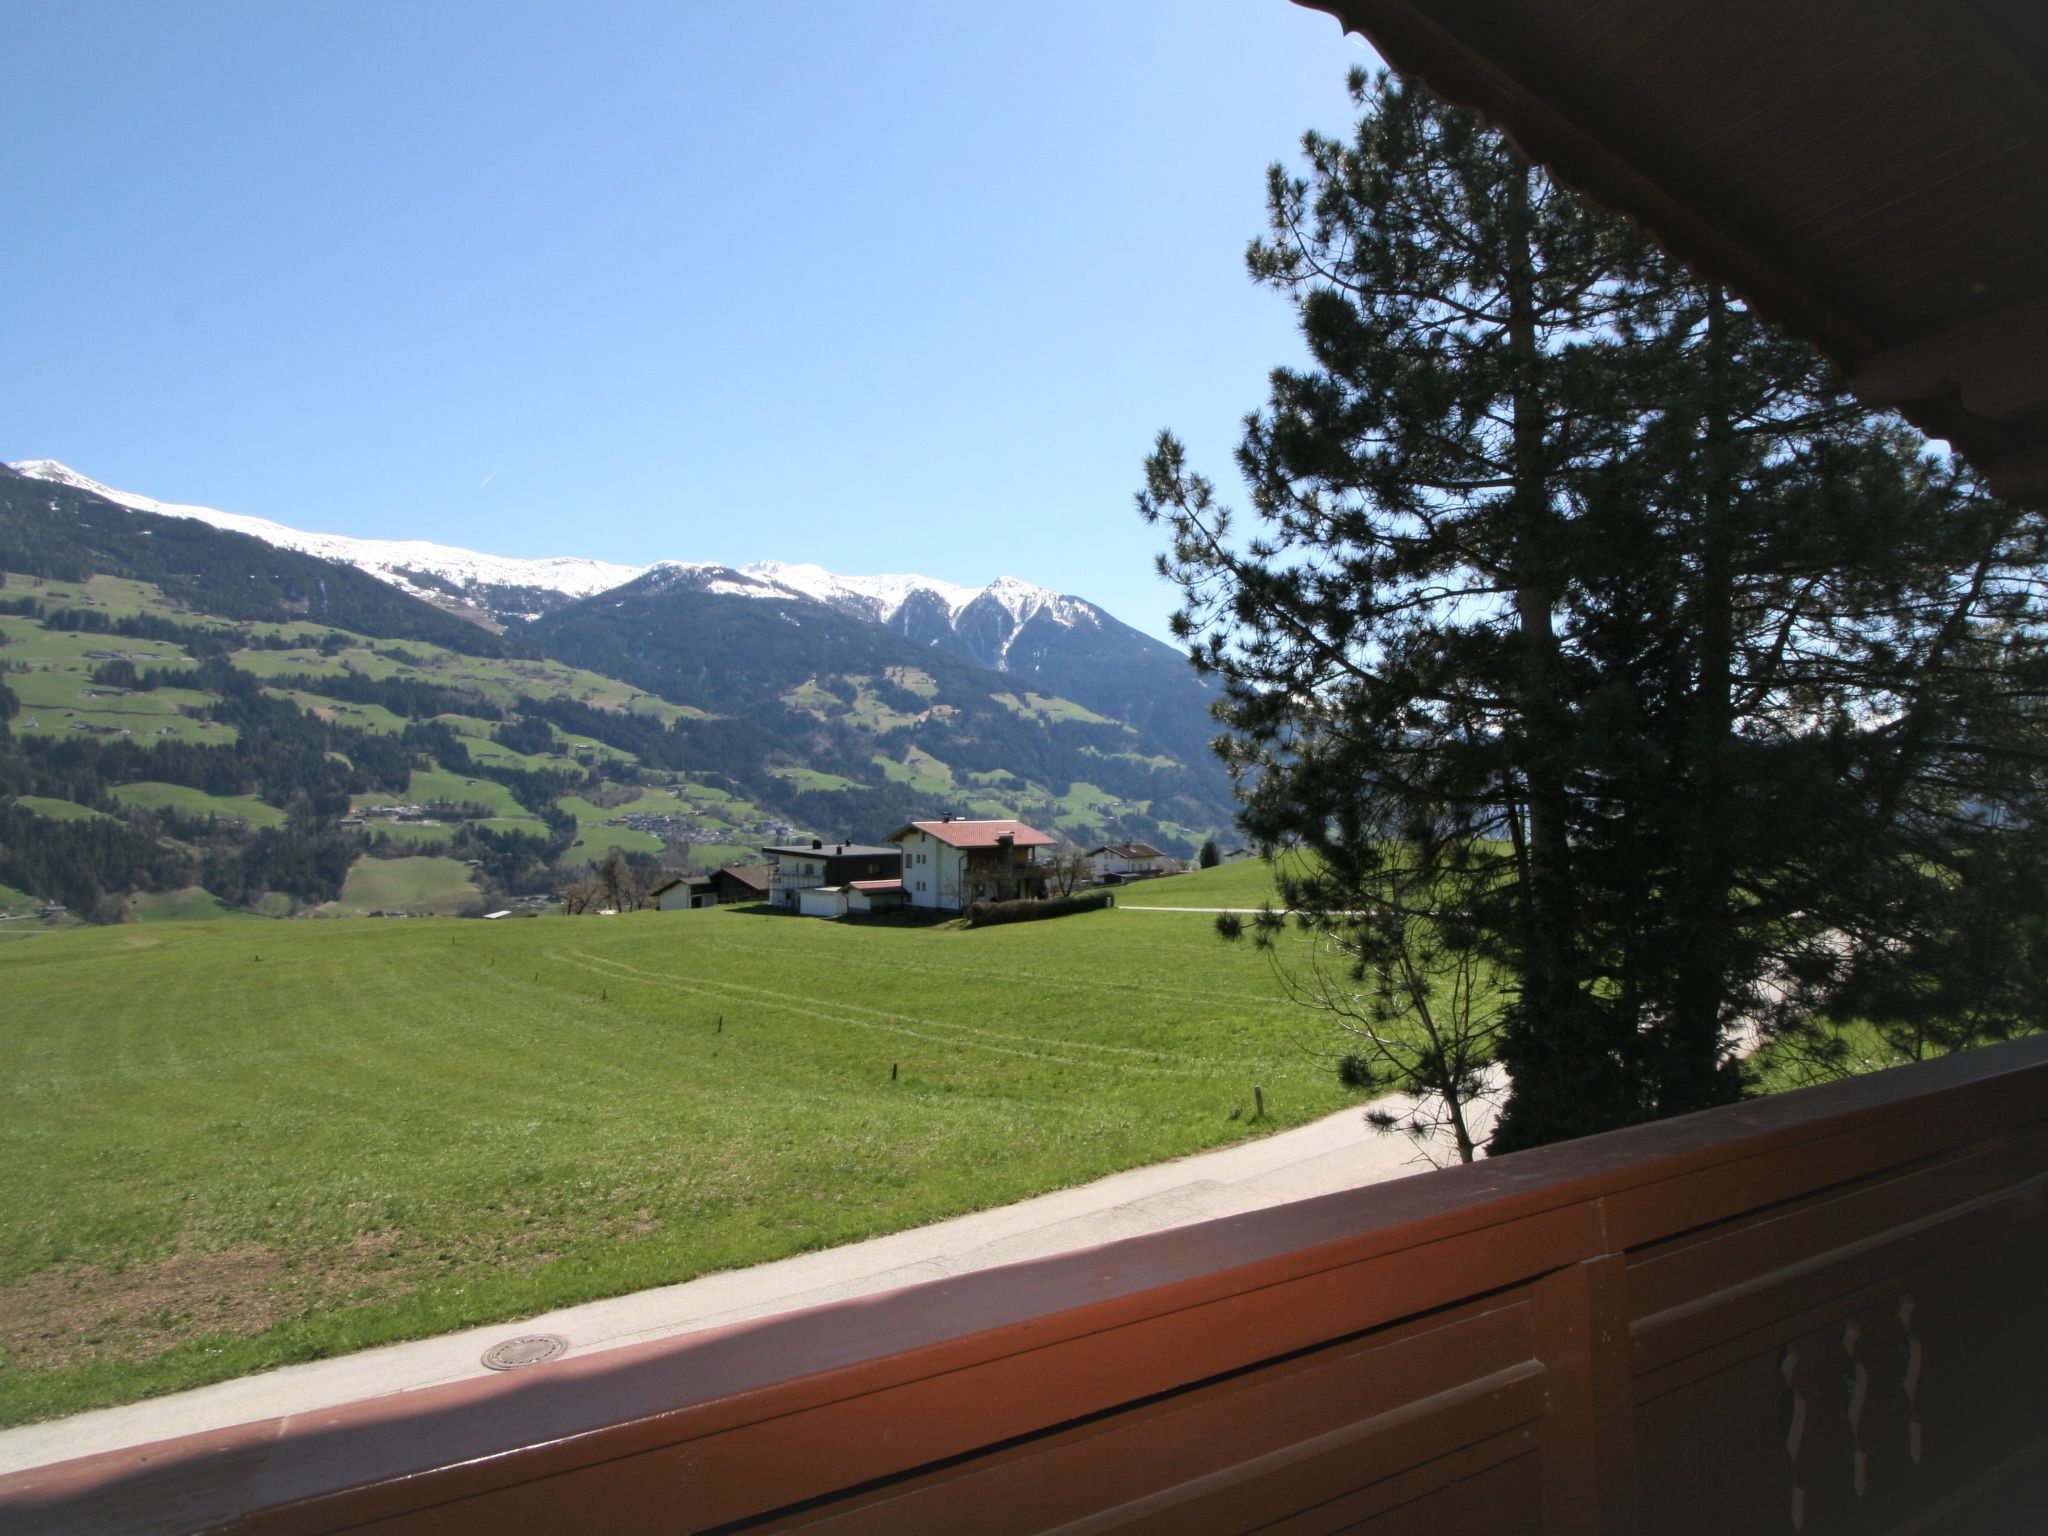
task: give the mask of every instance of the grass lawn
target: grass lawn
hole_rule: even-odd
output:
[[[426,807],[443,805],[484,807],[491,815],[516,818],[528,815],[505,786],[489,779],[476,778],[437,767],[413,770],[403,801]],[[387,792],[378,791],[355,795],[351,803],[357,809],[393,803],[397,798]]]
[[[1050,722],[1077,722],[1093,724],[1114,724],[1109,718],[1093,712],[1070,700],[1026,691],[1021,700],[1013,693],[998,693],[991,695],[992,699],[1015,714],[1038,717]]]
[[[185,816],[201,818],[211,815],[243,822],[253,828],[282,826],[287,819],[285,812],[251,795],[220,796],[184,786],[152,781],[142,781],[114,787],[109,793],[123,804],[149,810],[170,810]]]
[[[178,922],[213,919],[250,920],[256,915],[231,907],[201,887],[194,886],[175,891],[138,893],[129,900],[129,911],[132,919],[139,923]]]
[[[13,800],[16,805],[43,817],[56,820],[116,820],[106,814],[68,800],[35,795],[20,795]]]
[[[1274,883],[1274,866],[1259,858],[1223,863],[1208,869],[1141,881],[1118,889],[1118,905],[1131,907],[1203,907],[1253,909],[1278,898]],[[1282,854],[1283,859],[1300,856]]]
[[[913,743],[905,749],[903,762],[899,763],[880,753],[872,758],[891,783],[902,784],[921,794],[936,795],[950,793],[957,787],[954,774],[950,766]]]
[[[1263,955],[1216,941],[1205,917],[1106,912],[984,930],[835,924],[726,910],[489,924],[448,921],[169,924],[28,934],[0,950],[0,1422],[50,1416],[384,1342],[483,1323],[901,1229],[1314,1118],[1348,1102],[1322,1057],[1315,1020],[1281,1001]],[[1252,1084],[1263,1086],[1271,1120],[1249,1122]]]
[[[319,694],[273,687],[265,690],[269,694],[286,699],[322,720],[376,733],[392,735],[401,734],[409,722],[383,706],[342,701]]]
[[[453,858],[422,856],[387,859],[359,857],[349,871],[340,899],[319,909],[327,916],[360,916],[374,910],[450,914],[479,895],[467,865]],[[441,830],[452,836],[452,827]]]
[[[694,871],[709,872],[735,863],[746,864],[761,862],[761,857],[758,846],[748,845],[709,843],[693,843],[690,850],[689,865]]]
[[[827,772],[800,767],[779,767],[768,770],[787,782],[799,792],[861,790],[868,787],[857,781]]]
[[[1090,835],[1124,803],[1116,797],[1090,782],[1076,780],[1056,802],[1055,826],[1071,835]],[[1147,803],[1139,802],[1141,808]]]

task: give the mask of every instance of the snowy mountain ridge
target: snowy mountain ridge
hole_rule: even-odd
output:
[[[957,630],[964,622],[980,633],[991,664],[1001,666],[1018,631],[1039,616],[1061,626],[1100,625],[1103,615],[1095,606],[1004,574],[982,589],[910,573],[846,577],[813,564],[763,560],[733,569],[708,562],[665,561],[638,567],[578,557],[527,559],[502,556],[421,540],[384,540],[302,531],[271,520],[192,504],[171,503],[105,485],[53,459],[29,459],[9,465],[23,475],[84,490],[140,512],[193,519],[310,555],[344,561],[412,594],[435,602],[476,589],[540,589],[572,599],[594,596],[644,576],[686,582],[705,593],[767,599],[795,597],[825,604],[862,619],[920,638],[934,626]]]

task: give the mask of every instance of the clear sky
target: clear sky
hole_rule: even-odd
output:
[[[1086,597],[1161,635],[1173,593],[1149,571],[1160,537],[1130,507],[1152,436],[1167,425],[1238,499],[1228,455],[1271,367],[1300,353],[1287,302],[1246,279],[1241,252],[1263,225],[1263,168],[1294,153],[1302,129],[1346,126],[1345,70],[1373,58],[1330,17],[1278,0],[1056,0],[1005,9],[955,3],[390,3],[69,2],[10,6],[0,140],[7,145],[10,238],[0,248],[0,458],[52,457],[116,487],[363,537],[417,537],[519,556],[813,561],[849,574],[907,570],[976,585],[1005,573]]]

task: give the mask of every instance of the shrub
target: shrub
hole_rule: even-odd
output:
[[[967,909],[966,919],[968,927],[976,927],[1057,917],[1079,912],[1099,910],[1114,905],[1114,896],[1106,892],[1090,892],[1043,899],[1025,899],[995,902],[977,901]]]

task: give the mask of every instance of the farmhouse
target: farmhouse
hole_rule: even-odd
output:
[[[755,865],[731,864],[716,871],[710,876],[719,904],[732,904],[762,902],[769,899],[771,888],[771,867],[765,864]]]
[[[765,901],[770,894],[770,872],[768,866],[729,865],[708,875],[677,877],[655,888],[648,898],[659,910],[685,910],[728,904]]]
[[[672,879],[654,888],[648,895],[653,906],[662,911],[687,910],[717,905],[718,899],[709,876],[685,876]]]
[[[936,821],[913,821],[890,835],[888,840],[900,846],[906,902],[912,907],[961,911],[976,900],[1002,900],[1044,895],[1045,880],[1035,863],[1035,848],[1052,846],[1056,840],[1016,820],[957,820],[949,817]]]
[[[1156,875],[1169,872],[1171,861],[1162,851],[1142,842],[1124,842],[1099,846],[1087,851],[1092,876],[1096,881],[1113,883],[1118,880]]]
[[[776,906],[797,911],[801,892],[829,886],[839,887],[856,880],[884,880],[900,877],[903,868],[902,851],[899,847],[844,843],[828,844],[814,837],[808,843],[764,847],[761,851],[770,861],[770,898]]]

